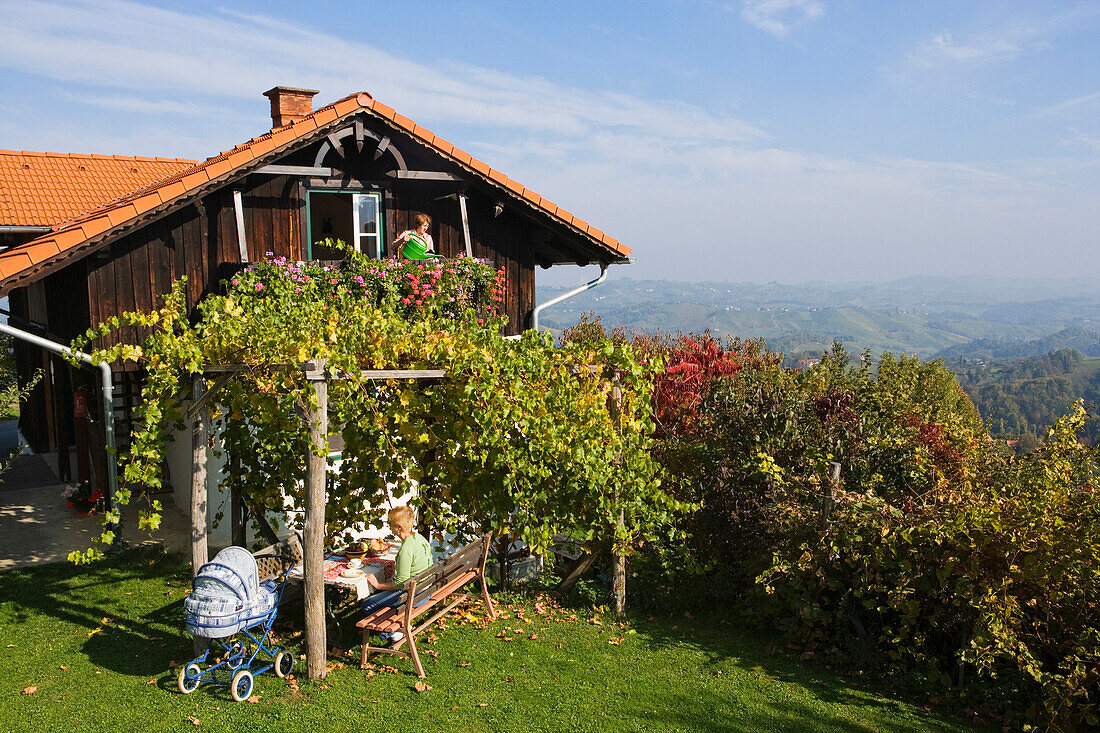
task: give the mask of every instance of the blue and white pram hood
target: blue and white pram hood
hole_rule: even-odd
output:
[[[232,546],[220,551],[212,561],[202,566],[192,582],[192,592],[185,600],[185,623],[188,632],[194,635],[212,638],[226,637],[264,621],[275,607],[278,598],[277,594],[259,584],[257,564],[254,557],[245,548]]]

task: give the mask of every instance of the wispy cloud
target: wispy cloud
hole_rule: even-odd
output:
[[[1040,29],[1028,26],[1014,25],[981,34],[968,34],[958,39],[952,31],[944,30],[921,42],[906,58],[910,66],[920,69],[934,69],[953,66],[975,66],[1007,61],[1015,58],[1026,50],[1034,50],[1047,47],[1047,42],[1037,38]]]
[[[1094,25],[1100,16],[1100,4],[1083,2],[1064,6],[1049,12],[1028,12],[988,27],[963,31],[944,29],[918,42],[914,48],[905,55],[900,71],[895,71],[894,76],[905,76],[924,71],[945,69],[985,67],[1008,63],[1020,57],[1052,48],[1059,37]]]
[[[1100,91],[1080,96],[1060,102],[1045,108],[1039,112],[1040,116],[1054,115],[1084,105],[1089,105],[1095,103],[1100,103]]]
[[[232,117],[240,120],[242,116],[226,109],[219,111],[214,109],[207,103],[166,98],[156,99],[147,99],[132,95],[108,94],[99,95],[93,94],[78,94],[66,91],[59,96],[67,101],[78,104],[94,106],[119,112],[153,116],[160,115],[174,116],[208,117],[213,114],[223,118]]]
[[[825,3],[818,0],[744,0],[741,11],[742,18],[751,25],[780,39],[789,37],[793,28],[810,23],[822,17],[825,11]]]
[[[1093,154],[1100,154],[1100,133],[1087,133],[1071,128],[1069,137],[1065,138],[1062,142],[1067,148],[1080,150],[1084,150]]]
[[[678,102],[642,98],[613,91],[591,91],[568,88],[541,78],[511,74],[451,62],[432,65],[402,59],[377,48],[264,17],[231,13],[193,16],[124,2],[69,3],[63,9],[50,2],[0,3],[0,27],[7,39],[0,49],[0,65],[70,84],[166,96],[153,107],[170,105],[183,114],[201,114],[201,109],[218,106],[218,98],[255,99],[260,91],[282,82],[318,88],[332,97],[363,89],[419,118],[569,135],[584,135],[599,127],[642,129],[686,139],[741,141],[767,137],[757,125]],[[132,94],[104,94],[95,103],[138,108]]]

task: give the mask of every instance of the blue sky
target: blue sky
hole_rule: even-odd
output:
[[[1100,274],[1100,2],[857,2],[846,0],[787,0],[624,2],[164,2],[0,2],[0,88],[6,107],[0,118],[0,148],[204,158],[266,130],[270,124],[264,90],[279,84],[317,88],[321,104],[362,89],[631,245],[638,262],[615,273],[640,278],[747,281],[886,280],[918,274],[1074,277]],[[556,268],[539,282],[570,282],[587,276],[575,268]]]

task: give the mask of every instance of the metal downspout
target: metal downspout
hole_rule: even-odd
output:
[[[601,284],[606,280],[608,269],[608,263],[600,263],[601,274],[596,278],[574,289],[536,306],[532,312],[532,330],[537,331],[539,328],[539,318],[541,311],[549,307],[557,304],[596,287]]]
[[[78,359],[90,365],[96,366],[100,369],[103,401],[105,438],[108,452],[107,469],[108,490],[106,503],[108,511],[112,511],[114,507],[114,497],[118,488],[117,457],[117,448],[115,440],[113,398],[113,384],[111,367],[105,362],[101,362],[97,365],[93,364],[92,358],[83,352],[75,351],[68,347],[14,327],[8,324],[0,323],[0,332],[7,333],[13,337],[67,357]]]

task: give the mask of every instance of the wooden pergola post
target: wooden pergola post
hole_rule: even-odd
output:
[[[612,593],[616,614],[622,615],[625,609],[626,587],[626,556],[613,539],[612,546],[613,565],[612,576]],[[621,418],[622,394],[619,374],[616,372],[612,379],[612,384],[609,405],[609,410],[616,429],[620,427]],[[617,535],[625,520],[623,511],[620,507],[616,530]],[[622,462],[621,452],[616,458],[616,468],[620,467]],[[616,501],[620,497],[616,493]]]
[[[309,679],[324,679],[326,672],[326,632],[324,608],[323,546],[325,529],[326,473],[328,437],[327,402],[327,383],[324,371],[326,360],[317,359],[303,364],[306,378],[313,388],[316,406],[307,405],[304,418],[310,430],[311,450],[307,455],[305,516],[303,558],[305,628],[307,655],[307,674]]]
[[[193,578],[208,560],[207,515],[207,441],[203,415],[205,410],[197,409],[192,416],[191,445],[192,450],[191,493],[190,511],[191,517],[191,561]],[[192,404],[196,405],[206,386],[201,377],[195,376],[192,383]],[[201,654],[208,644],[208,640],[196,635],[193,639],[193,649],[196,655]]]
[[[192,416],[191,445],[192,450],[191,473],[191,500],[190,504],[191,524],[191,553],[192,575],[196,575],[200,569],[208,560],[207,513],[207,442],[203,414],[204,410],[198,409]],[[192,385],[192,394],[193,404],[197,403],[204,390],[204,380],[200,377],[194,377]]]

